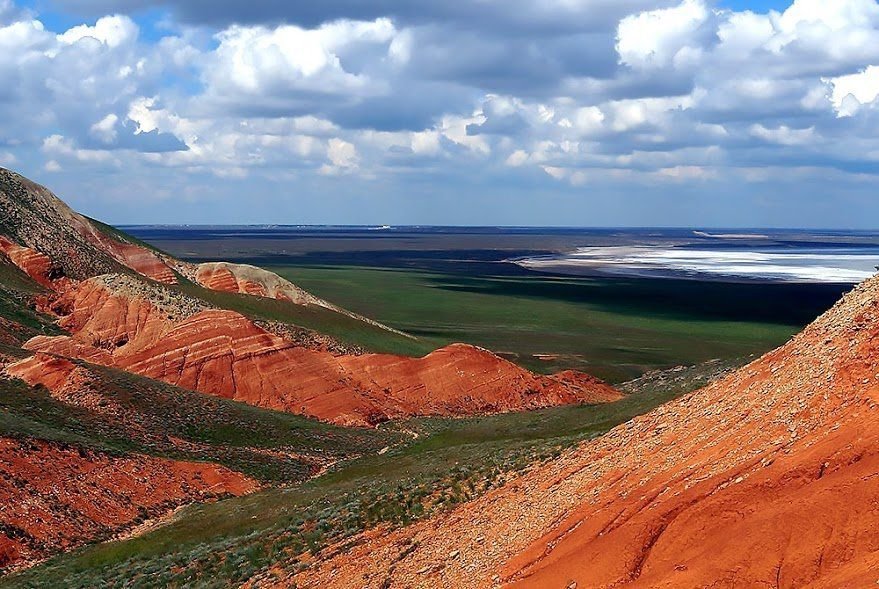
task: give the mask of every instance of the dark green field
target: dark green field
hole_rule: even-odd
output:
[[[341,266],[276,266],[269,268],[321,297],[415,335],[431,348],[458,341],[484,346],[530,368],[544,372],[567,368],[581,369],[615,382],[633,378],[651,369],[694,364],[716,358],[732,358],[764,352],[782,343],[822,309],[823,299],[800,295],[800,309],[790,310],[792,289],[787,285],[728,284],[665,280],[622,280],[524,276],[470,276],[414,270]]]

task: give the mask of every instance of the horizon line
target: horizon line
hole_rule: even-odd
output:
[[[113,223],[114,227],[127,228],[145,227],[192,228],[243,227],[252,228],[359,228],[377,230],[410,229],[415,228],[472,229],[544,229],[575,230],[669,230],[706,231],[822,231],[879,232],[879,228],[823,227],[767,226],[714,226],[658,225],[654,226],[630,225],[583,226],[571,225],[488,225],[478,224],[473,225],[417,224],[345,224],[323,223]]]

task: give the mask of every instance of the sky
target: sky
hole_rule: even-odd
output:
[[[46,185],[81,212],[112,223],[372,224],[879,228],[879,5],[876,0],[760,0],[325,0],[318,2],[279,0],[0,0],[0,163]]]

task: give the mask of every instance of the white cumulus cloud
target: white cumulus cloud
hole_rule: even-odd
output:
[[[680,63],[695,59],[702,50],[698,32],[703,24],[708,20],[710,13],[703,0],[685,0],[678,6],[670,8],[644,12],[624,18],[619,24],[617,36],[617,51],[622,62],[633,67],[639,68],[670,65],[676,61]]]
[[[229,101],[239,94],[255,97],[276,97],[282,100],[286,93],[298,91],[322,94],[353,94],[375,92],[375,84],[367,75],[345,70],[339,54],[351,46],[359,44],[388,46],[395,37],[396,31],[390,20],[381,18],[371,22],[340,21],[309,30],[289,25],[274,28],[234,26],[216,35],[220,45],[211,55],[204,75],[210,92]],[[397,44],[394,49],[399,57],[401,50]]]
[[[836,111],[839,116],[851,116],[857,113],[861,106],[873,103],[879,95],[879,66],[870,65],[861,72],[848,75],[831,78],[827,80],[831,87],[831,93],[830,98]]]
[[[125,43],[130,43],[138,37],[138,27],[129,17],[122,15],[114,15],[98,19],[94,26],[84,25],[76,26],[59,35],[58,40],[64,44],[73,44],[83,39],[92,39],[111,47],[117,47]]]

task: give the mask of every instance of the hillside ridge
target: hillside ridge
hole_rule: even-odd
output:
[[[307,570],[280,583],[285,586],[320,587],[331,581],[339,586],[384,587],[703,587],[710,586],[847,587],[875,585],[879,553],[879,515],[873,507],[879,500],[879,329],[879,276],[858,286],[792,340],[727,377],[616,428],[495,491],[439,517],[393,532],[374,530],[349,543],[349,551],[330,550]]]

